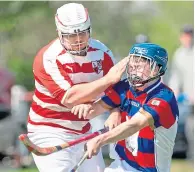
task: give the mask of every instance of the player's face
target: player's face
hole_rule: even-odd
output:
[[[147,61],[147,59],[135,56],[131,56],[129,62],[129,71],[128,71],[130,74],[135,75],[141,78],[143,79],[141,80],[143,80],[147,79],[150,74],[150,64],[148,59]]]
[[[153,76],[157,75],[159,68],[158,66],[155,66],[153,70],[153,66],[154,66],[152,63],[149,59],[139,56],[130,56],[130,59],[128,65],[128,71],[127,71],[131,77],[133,84],[137,84],[135,83],[138,82],[146,80]]]
[[[73,51],[79,51],[83,49],[88,46],[88,42],[90,35],[89,36],[89,31],[83,31],[85,32],[81,32],[74,34],[62,34],[62,39],[63,43],[66,48],[67,49]]]

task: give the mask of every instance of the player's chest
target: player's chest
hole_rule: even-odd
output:
[[[61,62],[63,70],[66,72],[74,84],[82,83],[87,82],[91,82],[100,78],[104,75],[104,66],[103,68],[104,61],[103,54],[99,53],[93,54],[94,53],[90,53],[85,57],[73,57],[69,56],[64,59]]]
[[[144,103],[146,103],[147,99],[146,101],[147,98],[145,94],[142,95],[137,97],[131,98],[124,97],[122,100],[121,107],[120,107],[123,112],[125,112],[126,115],[131,117],[135,114],[137,113]]]

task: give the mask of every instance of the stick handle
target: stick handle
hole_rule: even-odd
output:
[[[88,134],[88,135],[75,140],[74,141],[66,142],[60,145],[49,147],[47,147],[43,148],[36,145],[31,142],[31,141],[26,134],[23,134],[19,136],[19,140],[23,142],[26,147],[27,147],[29,151],[34,153],[35,154],[39,156],[43,156],[48,155],[50,154],[61,150],[72,146],[77,144],[91,139],[95,137],[108,131],[109,131],[109,128],[105,128],[103,129],[102,129],[91,134]]]
[[[109,131],[109,128],[107,127],[102,129],[101,129],[93,133],[88,135],[72,141],[70,141],[65,144],[61,145],[62,148],[67,148],[67,143],[69,148],[71,146],[72,146],[77,144],[91,139],[95,137],[108,131]]]
[[[88,152],[86,151],[79,162],[78,161],[78,165],[77,163],[72,170],[69,172],[76,172],[76,171],[87,158],[88,156]]]

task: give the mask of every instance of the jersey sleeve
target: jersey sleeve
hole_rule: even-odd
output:
[[[126,81],[127,80],[123,80],[119,82],[110,88],[106,93],[101,99],[104,103],[113,108],[119,107],[121,104],[122,100],[122,96],[127,89],[128,89],[128,85]]]
[[[179,114],[177,103],[174,94],[170,91],[161,91],[159,94],[150,99],[147,103],[143,105],[143,109],[147,114],[151,115],[151,121],[149,121],[149,124],[154,126],[150,126],[153,128],[155,127],[156,128],[161,126],[168,129],[169,128],[175,123]]]
[[[103,66],[103,76],[105,76],[111,68],[115,65],[116,61],[114,58],[112,51],[108,49],[105,53],[104,51],[104,58],[102,66]]]
[[[66,92],[73,84],[70,78],[67,73],[63,70],[63,68],[61,64],[56,58],[44,57],[42,52],[40,52],[35,59],[33,66],[33,71],[35,78],[35,79],[38,83],[46,88],[51,94],[54,97],[60,102],[61,102],[63,97]]]

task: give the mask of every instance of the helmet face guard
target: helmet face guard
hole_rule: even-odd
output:
[[[68,52],[73,55],[84,56],[86,56],[89,45],[90,39],[90,28],[83,31],[81,31],[74,33],[63,33],[59,31],[58,32],[59,37],[62,45],[66,50]]]
[[[55,17],[55,21],[58,33],[59,38],[62,45],[65,49],[68,52],[73,55],[85,56],[87,53],[88,48],[90,39],[91,29],[91,24],[89,15],[87,10],[82,4],[74,3],[68,3],[57,9],[57,11]]]
[[[159,77],[164,74],[164,72],[160,72],[162,67],[160,66],[153,60],[152,59],[142,55],[138,56],[134,54],[130,54],[129,61],[126,68],[126,72],[127,78],[129,82],[132,87],[141,87],[145,85],[147,83]]]
[[[129,52],[129,61],[126,68],[127,79],[132,87],[141,87],[145,85],[147,83],[158,78],[164,74],[165,73],[168,60],[168,54],[166,50],[160,46],[156,44],[150,43],[139,43],[141,44],[137,44],[133,45]]]

